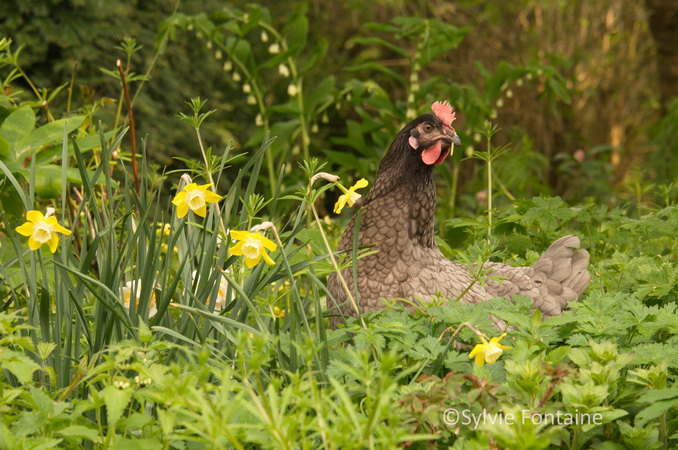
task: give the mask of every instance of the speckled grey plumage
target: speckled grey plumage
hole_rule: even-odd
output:
[[[468,269],[445,258],[436,245],[434,237],[434,217],[436,202],[436,192],[432,168],[422,162],[419,151],[413,149],[407,142],[411,130],[423,121],[440,124],[435,115],[427,114],[409,123],[396,138],[380,165],[376,180],[364,202],[358,241],[359,246],[374,245],[377,252],[359,259],[357,265],[357,279],[360,313],[382,309],[385,299],[402,299],[425,302],[432,297],[440,295],[455,300],[472,282]],[[464,303],[477,303],[495,297],[509,297],[515,294],[528,295],[545,316],[560,314],[570,301],[575,301],[585,288],[590,279],[587,269],[589,258],[588,252],[580,248],[580,240],[575,236],[566,236],[555,241],[532,267],[514,267],[497,263],[488,263],[490,274],[506,277],[502,282],[488,281],[484,289],[478,282],[460,299]],[[343,321],[343,316],[355,316],[356,312],[336,274],[332,274],[328,281],[328,287],[338,307],[339,314],[331,318],[332,327]],[[347,227],[339,243],[338,250],[351,252],[355,222],[355,215]],[[352,271],[350,267],[341,272],[348,286],[353,290]],[[330,302],[327,307],[335,306]]]

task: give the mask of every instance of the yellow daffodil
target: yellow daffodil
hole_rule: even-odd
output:
[[[135,295],[135,304],[138,309],[141,292],[141,280],[137,280],[134,282],[128,282],[123,286],[122,291],[122,299],[124,306],[129,313],[130,307],[131,297],[133,285],[136,284]],[[155,292],[153,292],[151,296],[149,307],[149,318],[154,316],[157,312],[156,299]]]
[[[475,356],[475,362],[482,367],[486,362],[489,364],[494,364],[506,349],[511,349],[512,347],[499,344],[499,341],[507,335],[504,332],[501,336],[492,338],[490,339],[489,344],[485,338],[481,337],[482,343],[476,345],[469,355],[470,359]]]
[[[207,207],[207,203],[215,203],[221,200],[223,197],[207,189],[211,186],[211,184],[199,185],[195,183],[190,183],[177,193],[172,203],[177,206],[177,216],[182,219],[187,213],[189,209],[199,216],[206,217]]]
[[[58,244],[58,232],[67,236],[71,234],[71,231],[58,224],[56,217],[52,216],[53,210],[49,212],[45,217],[40,211],[32,210],[27,212],[27,222],[15,229],[19,234],[29,237],[28,241],[28,245],[31,250],[36,250],[42,246],[42,244],[47,243],[51,252],[55,254]]]
[[[346,204],[351,208],[357,200],[362,196],[354,191],[358,189],[366,187],[368,185],[368,181],[366,179],[362,178],[355,183],[351,188],[347,189],[342,185],[338,183],[338,187],[345,193],[340,196],[334,207],[334,212],[338,214],[342,211]]]
[[[230,230],[230,237],[238,242],[228,250],[231,255],[244,256],[246,265],[251,268],[258,264],[262,256],[266,263],[270,265],[275,264],[266,251],[275,251],[277,247],[276,244],[258,233],[254,233],[247,231],[240,231]]]

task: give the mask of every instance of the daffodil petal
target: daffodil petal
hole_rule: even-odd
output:
[[[27,216],[26,217],[29,222],[31,222],[35,223],[40,221],[44,219],[44,215],[39,211],[35,210],[32,210],[27,212]]]
[[[52,233],[49,241],[48,242],[49,248],[51,252],[51,253],[55,253],[57,249],[58,243],[58,236],[56,233]]]
[[[479,366],[483,366],[485,362],[482,352],[475,356],[475,363],[479,365]]]
[[[39,249],[42,244],[42,243],[39,242],[35,240],[31,237],[29,237],[28,241],[28,245],[31,250],[35,250]]]
[[[340,214],[342,209],[343,209],[343,204],[342,206],[341,202],[337,201],[335,204],[333,211],[334,213],[339,214]]]
[[[496,343],[498,342],[508,334],[506,333],[504,333],[498,337],[491,338],[490,341],[492,343]]]
[[[172,201],[173,204],[177,206],[186,201],[186,192],[184,191],[180,191],[182,192],[178,192]]]
[[[184,202],[177,205],[177,217],[179,218],[183,218],[187,213],[189,209],[188,203]]]
[[[35,227],[34,223],[30,222],[27,222],[22,225],[14,229],[20,234],[24,236],[31,236],[33,232]]]
[[[484,348],[484,345],[482,344],[477,344],[472,350],[469,355],[470,358],[474,357],[477,354],[482,352]]]
[[[261,256],[263,256],[265,262],[270,265],[275,265],[275,263],[266,252],[262,252]]]
[[[246,231],[230,230],[230,237],[235,240],[239,240],[238,241],[246,239],[249,233],[249,232]]]
[[[243,241],[240,241],[233,246],[229,248],[228,252],[232,255],[237,256],[242,256],[243,252],[242,248],[244,243]]]
[[[367,187],[369,183],[368,182],[364,177],[356,182],[352,188],[353,189],[355,190],[356,189]]]
[[[335,214],[340,214],[345,205],[347,200],[347,196],[345,195],[341,195],[335,205],[334,210]]]
[[[57,221],[56,217],[52,216],[51,216],[44,220],[47,223],[53,227],[55,232],[57,232],[61,233],[65,235],[70,235],[71,231],[60,225]]]
[[[56,224],[55,227],[54,226],[56,232],[59,232],[67,236],[71,235],[71,231],[64,227],[58,224]]]
[[[213,185],[210,183],[202,185],[196,185],[194,184],[195,188],[200,190],[205,191]]]
[[[204,205],[199,208],[194,209],[193,212],[197,215],[204,218],[205,216],[206,218],[206,205]]]
[[[221,200],[222,198],[223,197],[211,191],[205,191],[204,200],[209,203],[215,203]]]
[[[259,235],[258,237],[263,246],[270,251],[274,251],[277,249],[277,245],[273,242],[265,237]]]
[[[258,264],[261,258],[261,255],[257,255],[257,257],[253,258],[245,258],[245,262],[248,268],[252,268]]]

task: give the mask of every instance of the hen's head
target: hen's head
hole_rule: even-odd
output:
[[[425,114],[419,117],[408,124],[403,131],[409,130],[409,135],[408,142],[411,148],[419,153],[422,162],[426,165],[441,164],[451,152],[453,148],[453,144],[458,145],[462,144],[451,123],[455,120],[455,114],[448,102],[443,102],[437,101],[432,106],[432,114]]]

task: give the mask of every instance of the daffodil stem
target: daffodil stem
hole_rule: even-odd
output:
[[[212,175],[211,169],[204,147],[199,127],[195,128],[200,150],[205,163],[206,173],[208,179],[212,185],[216,190],[215,182]],[[223,221],[219,204],[215,203],[216,210],[219,221],[219,228],[223,235],[226,240],[228,238],[227,231]]]
[[[347,294],[348,297],[351,304],[355,309],[363,328],[367,329],[367,325],[361,315],[360,310],[354,297],[338,265],[331,246],[322,226],[318,213],[310,197],[312,186],[312,182],[308,188],[307,194],[309,205],[320,232],[322,238],[327,250],[334,269],[339,279],[342,286]]]
[[[487,170],[488,198],[487,196],[488,204],[488,241],[492,233],[492,206],[493,208],[492,198],[493,194],[492,189],[492,168],[491,145],[491,139],[489,135],[487,138],[487,152],[488,156],[487,161]]]
[[[340,183],[338,182],[336,182],[337,187],[346,195],[348,195],[350,193],[349,190]]]
[[[469,329],[473,332],[479,337],[483,339],[487,339],[487,336],[479,331],[474,326],[467,322],[460,323],[452,335],[452,337],[456,337],[461,330],[465,328]],[[441,334],[438,339],[440,341],[446,333],[455,327],[447,327]]]
[[[136,142],[135,125],[132,105],[126,80],[126,74],[122,66],[122,62],[118,59],[116,63],[118,68],[122,85],[124,95],[128,111],[130,129],[131,149],[131,160],[135,185],[137,196],[140,196],[140,185],[139,176],[136,158]]]

